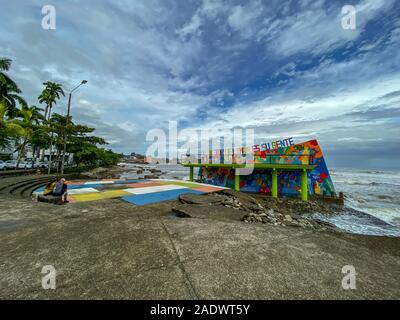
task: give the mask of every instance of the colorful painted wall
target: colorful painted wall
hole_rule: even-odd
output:
[[[312,140],[306,142],[278,148],[270,150],[257,146],[253,146],[254,163],[279,164],[306,164],[304,165],[312,164],[316,166],[308,175],[309,195],[326,193],[328,195],[335,191],[321,148],[316,140]],[[251,175],[241,176],[240,181],[240,190],[246,192],[251,192],[267,194],[271,194],[271,171],[266,169],[255,169]],[[199,179],[204,183],[233,188],[234,184],[234,170],[227,168],[208,168],[202,167],[199,171]],[[300,194],[301,178],[301,171],[291,171],[281,170],[278,176],[278,186],[279,194],[286,196],[294,196]],[[223,163],[225,152],[222,150],[211,155],[213,159],[217,158]],[[229,159],[233,159],[231,155]]]

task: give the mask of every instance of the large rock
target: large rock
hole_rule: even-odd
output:
[[[179,199],[180,201],[187,204],[188,204],[209,205],[221,203],[224,199],[220,197],[218,197],[212,194],[206,194],[202,195],[187,193],[179,195]]]
[[[324,227],[331,229],[337,229],[337,227],[333,224],[324,220],[318,218],[314,218],[314,221],[318,224]]]
[[[43,195],[38,195],[37,200],[37,201],[42,202],[50,203],[60,205],[64,203],[63,200],[62,196],[57,196],[49,195],[45,196]]]
[[[177,217],[190,218],[210,219],[221,220],[235,220],[240,221],[243,216],[246,212],[238,210],[232,210],[231,208],[227,208],[222,206],[210,206],[202,204],[188,204],[186,203],[173,207],[172,210],[176,215]]]

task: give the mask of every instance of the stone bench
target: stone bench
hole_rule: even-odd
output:
[[[42,195],[38,195],[37,197],[37,201],[40,202],[50,203],[52,204],[61,205],[64,203],[63,200],[63,196],[59,196],[47,195],[46,196]]]

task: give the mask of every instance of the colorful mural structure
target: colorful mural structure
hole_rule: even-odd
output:
[[[194,168],[199,168],[198,177],[200,182],[217,186],[232,188],[239,191],[266,194],[275,197],[279,195],[286,196],[301,196],[302,200],[307,200],[309,195],[320,195],[325,194],[329,196],[336,193],[320,147],[316,139],[298,144],[292,144],[292,139],[286,139],[278,143],[273,143],[277,148],[269,150],[267,144],[253,146],[250,159],[243,162],[238,161],[238,156],[231,151],[222,150],[210,151],[209,155],[199,155],[198,161],[184,162],[183,165],[190,168],[190,181],[194,179]],[[250,174],[241,174],[246,166],[254,168]],[[246,150],[242,149],[239,157],[244,159]]]

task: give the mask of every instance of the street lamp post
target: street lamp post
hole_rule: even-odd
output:
[[[87,83],[86,79],[85,81],[84,79],[78,86],[71,90],[71,91],[69,94],[68,107],[67,111],[66,124],[64,131],[63,142],[63,150],[61,168],[61,174],[65,173],[64,172],[64,166],[66,150],[66,142],[67,136],[66,132],[69,122],[70,115],[71,103],[72,93],[82,85]]]

